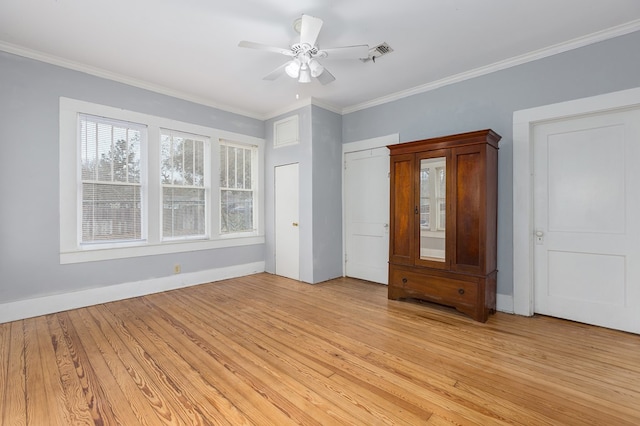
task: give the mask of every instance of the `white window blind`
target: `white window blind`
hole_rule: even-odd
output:
[[[226,234],[255,231],[255,213],[254,208],[256,204],[255,195],[255,173],[257,153],[257,148],[221,140],[220,145],[220,225],[220,234]]]
[[[170,130],[161,129],[161,173],[162,195],[162,225],[163,239],[196,238],[205,238],[207,234],[207,210],[208,172],[205,159],[210,144],[207,137],[181,133]]]
[[[82,244],[112,241],[133,241],[145,239],[142,215],[143,193],[141,178],[143,173],[141,160],[143,145],[146,141],[146,129],[144,125],[80,114],[81,172],[82,189],[81,202],[81,223],[80,240]]]

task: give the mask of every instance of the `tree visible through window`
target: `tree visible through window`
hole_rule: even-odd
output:
[[[108,241],[139,240],[143,238],[141,180],[141,146],[145,132],[144,126],[85,115],[81,115],[80,120],[82,195],[82,220],[81,243]]]
[[[220,177],[221,221],[220,232],[223,234],[254,231],[255,227],[254,222],[254,195],[255,191],[254,184],[255,148],[223,141],[220,142]]]
[[[162,129],[161,134],[161,170],[163,213],[162,218],[163,228],[163,238],[183,238],[206,237],[207,233],[207,213],[206,197],[205,154],[208,144],[208,137],[182,134]]]

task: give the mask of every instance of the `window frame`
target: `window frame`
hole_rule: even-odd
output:
[[[264,230],[264,139],[161,117],[68,98],[60,97],[59,165],[60,203],[60,263],[65,264],[212,249],[265,243]],[[146,240],[112,243],[80,244],[77,229],[81,226],[82,214],[79,210],[78,197],[82,182],[80,162],[79,123],[79,114],[93,115],[114,120],[126,121],[147,126],[147,151],[141,155],[146,156],[147,172],[141,178],[143,186],[146,190],[147,216]],[[209,168],[209,189],[207,193],[210,208],[207,213],[208,237],[203,239],[162,239],[162,192],[160,174],[161,161],[160,150],[160,129],[174,130],[178,132],[208,137],[210,142],[210,154],[207,159]],[[256,195],[255,228],[254,232],[220,235],[219,228],[220,218],[219,179],[220,167],[219,157],[220,140],[232,141],[237,144],[257,147],[256,177],[257,185],[254,191]]]
[[[84,113],[78,114],[78,144],[82,144],[83,138],[81,134],[82,130],[80,124],[83,119],[87,121],[93,120],[96,123],[105,124],[113,126],[127,126],[128,129],[136,130],[140,132],[140,169],[141,175],[138,184],[140,188],[141,196],[140,202],[141,208],[140,238],[132,239],[115,239],[105,240],[83,241],[83,226],[82,221],[83,217],[84,191],[83,187],[87,181],[92,181],[95,183],[101,182],[105,184],[119,184],[113,182],[103,181],[99,178],[95,179],[85,179],[82,175],[82,146],[79,147],[80,154],[78,158],[79,173],[80,177],[79,188],[77,198],[78,218],[79,216],[77,231],[78,244],[82,246],[88,246],[97,245],[104,247],[125,244],[135,244],[147,239],[146,233],[147,227],[145,221],[147,216],[148,206],[145,194],[147,166],[146,146],[148,142],[147,131],[147,127],[138,123],[133,123],[129,121],[117,120]]]
[[[161,209],[161,224],[164,224],[164,206],[165,202],[164,197],[164,189],[171,187],[181,188],[190,187],[196,189],[200,189],[204,191],[205,208],[205,218],[204,233],[199,235],[169,236],[165,234],[164,226],[161,227],[161,241],[164,242],[186,240],[208,240],[211,233],[211,221],[206,219],[210,217],[212,199],[211,194],[211,185],[213,177],[211,175],[211,139],[207,136],[182,132],[172,129],[160,128],[160,138],[159,142],[162,150],[162,136],[166,135],[172,138],[177,137],[186,138],[190,138],[195,141],[203,142],[203,168],[204,182],[202,187],[190,185],[168,185],[162,182],[162,178],[159,177]],[[162,172],[162,163],[159,170]],[[162,154],[160,160],[162,162]]]
[[[218,152],[221,145],[237,148],[249,149],[251,153],[251,180],[252,204],[253,204],[252,213],[253,230],[230,232],[222,232],[222,202],[218,203],[217,207],[219,211],[219,220],[217,226],[217,231],[221,238],[233,238],[255,232],[258,220],[258,216],[256,206],[260,205],[260,193],[256,189],[259,182],[258,174],[259,166],[258,168],[259,151],[258,147],[240,143],[236,141],[223,139],[219,141]],[[223,190],[245,190],[247,189],[232,188],[228,186],[222,187],[220,183],[220,170],[218,178],[218,194],[221,200]]]

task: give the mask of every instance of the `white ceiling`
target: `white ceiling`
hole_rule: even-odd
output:
[[[0,0],[0,49],[40,59],[191,100],[260,118],[269,117],[310,99],[339,112],[347,112],[468,76],[640,29],[640,0],[237,0]],[[337,80],[325,86],[316,81],[304,85],[284,75],[275,81],[264,81],[263,77],[288,59],[278,54],[237,47],[239,41],[247,40],[285,48],[299,36],[292,28],[293,21],[303,13],[321,18],[325,22],[317,42],[320,48],[365,44],[372,47],[386,41],[395,51],[374,62],[321,60]]]

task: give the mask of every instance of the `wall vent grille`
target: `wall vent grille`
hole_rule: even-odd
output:
[[[372,61],[375,62],[375,60],[381,56],[385,55],[394,51],[386,42],[380,44],[369,49],[369,56],[366,58],[360,59],[364,62]]]

